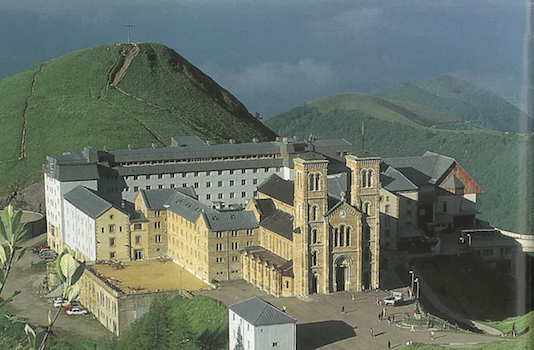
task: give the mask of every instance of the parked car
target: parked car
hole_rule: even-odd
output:
[[[57,299],[53,302],[54,304],[52,305],[56,308],[58,308],[62,306],[63,305],[67,305],[68,301],[68,299],[61,300],[63,299],[60,298],[58,299]]]
[[[87,310],[79,308],[80,307],[74,307],[70,310],[69,310],[65,312],[69,315],[75,316],[80,315],[84,315],[88,313]]]
[[[46,252],[48,253],[42,253],[38,256],[41,256],[39,257],[46,260],[49,259],[55,259],[57,258],[57,254],[54,252],[50,253]]]

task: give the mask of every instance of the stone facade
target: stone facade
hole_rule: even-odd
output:
[[[254,212],[260,223],[260,245],[246,249],[243,253],[243,278],[265,291],[276,296],[308,295],[315,293],[327,294],[338,291],[358,291],[379,286],[380,240],[379,192],[380,184],[380,158],[368,154],[348,155],[346,161],[350,181],[348,194],[339,200],[328,195],[328,182],[329,160],[314,152],[310,152],[294,159],[295,182],[291,183],[279,178],[273,178],[258,188],[258,199],[245,209]],[[293,191],[292,199],[287,196],[289,189]]]

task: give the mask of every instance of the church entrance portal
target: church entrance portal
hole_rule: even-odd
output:
[[[347,290],[346,285],[348,281],[349,283],[349,270],[350,272],[348,261],[344,258],[338,260],[335,267],[336,289],[336,291],[343,291]]]

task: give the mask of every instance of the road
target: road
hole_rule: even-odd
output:
[[[21,291],[7,307],[8,312],[16,314],[18,316],[28,318],[31,325],[37,325],[46,326],[48,322],[48,313],[50,309],[53,316],[57,310],[53,306],[49,297],[38,294],[45,275],[45,271],[37,271],[29,269],[31,262],[35,263],[42,260],[35,254],[31,253],[31,247],[46,238],[44,234],[26,241],[21,244],[29,249],[21,260],[16,263],[12,270],[4,288],[3,295],[8,295],[16,290]],[[98,324],[98,322],[91,315],[83,316],[69,316],[62,311],[54,327],[54,333],[58,335],[63,334],[76,334],[87,338],[96,339],[102,336],[111,334]]]

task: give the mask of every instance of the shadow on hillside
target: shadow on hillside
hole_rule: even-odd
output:
[[[218,328],[218,329],[211,331],[208,329],[203,332],[199,337],[198,340],[200,344],[202,349],[209,350],[225,349],[228,345],[228,328]]]
[[[297,325],[297,350],[309,350],[319,348],[326,345],[357,336],[353,328],[353,327],[342,321],[323,321],[321,322],[309,323]]]

